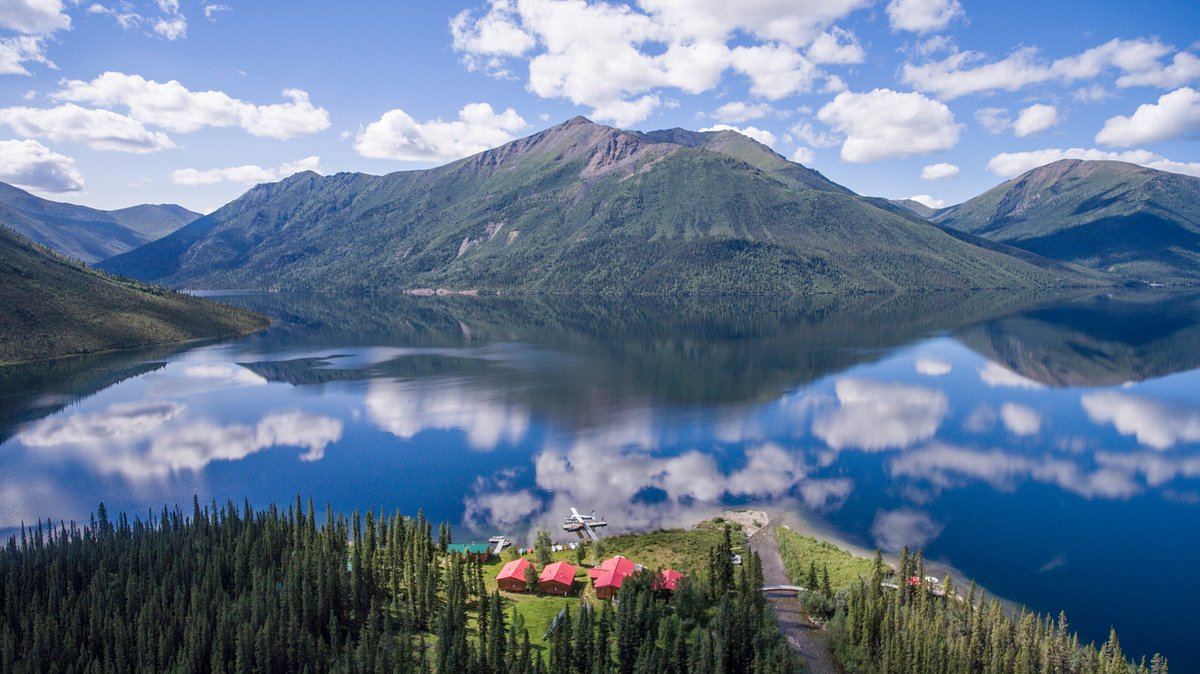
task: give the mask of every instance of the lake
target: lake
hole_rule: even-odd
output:
[[[567,540],[559,525],[571,507],[605,516],[612,531],[687,526],[732,506],[793,511],[829,533],[864,548],[923,547],[927,557],[951,565],[1000,596],[1052,614],[1064,609],[1085,640],[1103,641],[1114,624],[1128,654],[1166,653],[1175,671],[1200,671],[1196,613],[1200,592],[1200,296],[1142,292],[1052,299],[1012,294],[934,294],[903,297],[630,299],[233,295],[221,299],[271,315],[275,324],[262,333],[232,342],[81,358],[0,370],[0,534],[41,518],[85,522],[101,501],[112,512],[144,516],[167,505],[250,500],[255,507],[307,498],[340,511],[383,509],[452,523],[459,542],[504,533],[524,542],[539,527]]]

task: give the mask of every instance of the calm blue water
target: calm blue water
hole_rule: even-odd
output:
[[[1040,611],[1064,611],[1086,640],[1102,640],[1114,624],[1128,653],[1167,653],[1175,671],[1200,671],[1195,610],[1200,598],[1200,297],[1133,294],[1054,301],[988,295],[800,300],[613,301],[243,295],[227,298],[275,317],[271,330],[231,343],[79,360],[0,372],[0,533],[41,518],[85,521],[99,502],[134,515],[199,499],[289,503],[298,493],[342,511],[380,507],[452,522],[459,540],[554,529],[572,506],[606,515],[615,530],[689,525],[733,504],[794,510],[864,547],[919,546],[1000,595]]]

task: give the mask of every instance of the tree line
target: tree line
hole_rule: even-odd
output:
[[[529,674],[685,674],[715,672],[770,674],[797,671],[802,665],[781,635],[762,595],[762,564],[753,554],[741,568],[734,568],[729,531],[709,555],[707,573],[685,579],[671,596],[654,587],[652,572],[627,578],[615,603],[583,604],[559,614],[545,647],[534,645],[518,611],[507,612],[505,599],[487,589],[482,565],[446,551],[450,528],[440,526],[436,540],[424,515],[335,514],[327,507],[322,516],[298,498],[285,509],[194,503],[189,516],[178,508],[141,519],[122,514],[111,520],[102,504],[86,525],[39,523],[10,538],[0,554],[0,671],[103,674],[134,671],[212,674],[235,672]]]

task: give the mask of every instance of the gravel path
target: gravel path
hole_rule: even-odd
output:
[[[791,645],[805,658],[810,674],[842,674],[828,647],[826,630],[811,625],[796,597],[785,595],[773,595],[768,598],[776,613],[778,624]],[[749,539],[750,548],[758,554],[762,562],[765,585],[791,585],[780,554],[774,526],[769,524]]]

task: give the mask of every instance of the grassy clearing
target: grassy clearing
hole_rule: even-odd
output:
[[[810,563],[815,562],[819,575],[827,565],[829,572],[831,585],[834,591],[843,588],[847,588],[857,583],[860,577],[870,578],[873,570],[873,560],[856,556],[828,542],[802,535],[784,526],[777,526],[776,531],[781,555],[789,577],[795,582],[803,585],[808,573]]]

